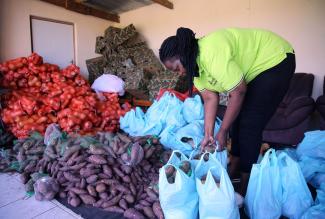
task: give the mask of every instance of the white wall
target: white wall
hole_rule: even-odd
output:
[[[219,28],[226,27],[256,27],[265,28],[274,31],[288,40],[293,46],[296,53],[297,65],[296,72],[309,72],[315,75],[314,89],[313,94],[314,98],[318,97],[322,92],[322,86],[325,73],[325,0],[199,0],[171,0],[174,4],[174,10],[168,9],[157,4],[155,4],[132,11],[121,14],[121,24],[126,25],[133,23],[139,32],[143,35],[154,52],[158,55],[158,50],[162,41],[167,37],[175,34],[177,27],[181,26],[188,27],[195,31],[199,37],[204,35]]]
[[[82,74],[87,77],[88,73],[85,61],[87,59],[96,57],[100,55],[95,53],[95,46],[96,36],[103,35],[104,31],[108,26],[114,23],[95,17],[83,15],[75,12],[69,11],[63,8],[50,4],[36,0],[0,0],[0,62],[10,59],[22,56],[28,56],[31,52],[30,25],[29,16],[32,15],[75,23],[74,24],[75,32],[75,41],[76,63],[81,69]]]

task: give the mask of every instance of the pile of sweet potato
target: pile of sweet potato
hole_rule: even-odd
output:
[[[41,142],[34,142],[35,147],[30,145],[20,139],[15,148],[19,152],[24,151],[23,155],[29,154],[31,149],[33,149],[33,154],[38,153],[35,149],[39,149],[38,159],[34,161],[29,161],[29,165],[19,169],[22,173],[22,180],[30,190],[35,181],[41,177],[40,173],[47,174],[58,182],[60,186],[58,195],[62,198],[67,198],[69,204],[76,207],[82,204],[91,205],[98,207],[111,212],[123,213],[125,218],[164,218],[160,205],[157,185],[159,177],[159,170],[168,159],[171,152],[164,152],[162,146],[156,138],[149,136],[131,138],[125,134],[119,133],[99,132],[88,141],[83,138],[75,137],[70,137],[63,141],[62,140],[53,141],[51,145],[46,146],[42,144],[42,151],[40,148]]]

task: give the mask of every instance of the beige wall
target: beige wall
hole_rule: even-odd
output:
[[[28,56],[31,52],[31,48],[30,29],[29,16],[32,15],[59,20],[66,21],[74,23],[75,33],[75,43],[76,63],[81,69],[82,74],[87,77],[88,73],[85,61],[87,59],[100,56],[94,52],[95,46],[96,36],[102,35],[105,29],[113,23],[108,21],[90,16],[83,15],[78,13],[72,12],[60,7],[36,0],[0,0],[0,62],[6,60],[22,56]]]
[[[198,37],[206,34],[216,29],[224,27],[259,27],[269,29],[281,35],[291,42],[296,52],[297,64],[296,72],[310,72],[315,74],[314,90],[313,95],[316,98],[322,91],[323,80],[325,73],[325,0],[199,0],[171,0],[174,4],[174,9],[171,10],[156,4],[125,13],[121,14],[121,24],[126,25],[132,22],[142,35],[143,34],[149,45],[157,53],[161,43],[166,37],[175,34],[177,27],[182,26],[188,27],[192,29],[196,32]]]

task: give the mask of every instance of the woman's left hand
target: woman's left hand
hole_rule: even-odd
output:
[[[219,146],[218,150],[221,151],[225,149],[226,148],[227,134],[225,131],[221,130],[219,130],[216,136],[216,140]]]

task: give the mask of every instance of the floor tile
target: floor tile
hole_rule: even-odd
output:
[[[24,185],[20,182],[17,181],[14,176],[6,174],[1,173],[0,176],[0,207],[4,206],[8,204],[24,197],[25,196],[25,192]]]
[[[39,215],[33,218],[34,219],[75,219],[77,218],[73,216],[67,212],[62,209],[58,207],[56,207]]]
[[[74,216],[74,217],[79,219],[83,219],[83,218],[82,216],[77,214],[73,211],[62,204],[55,199],[54,198],[51,202],[61,209],[69,213]]]
[[[12,203],[9,204],[1,208],[0,207],[0,212],[1,218],[10,219],[27,219],[32,218],[44,212],[56,207],[52,202],[48,201],[41,201],[43,202],[38,201],[33,197],[26,199],[21,199]]]

